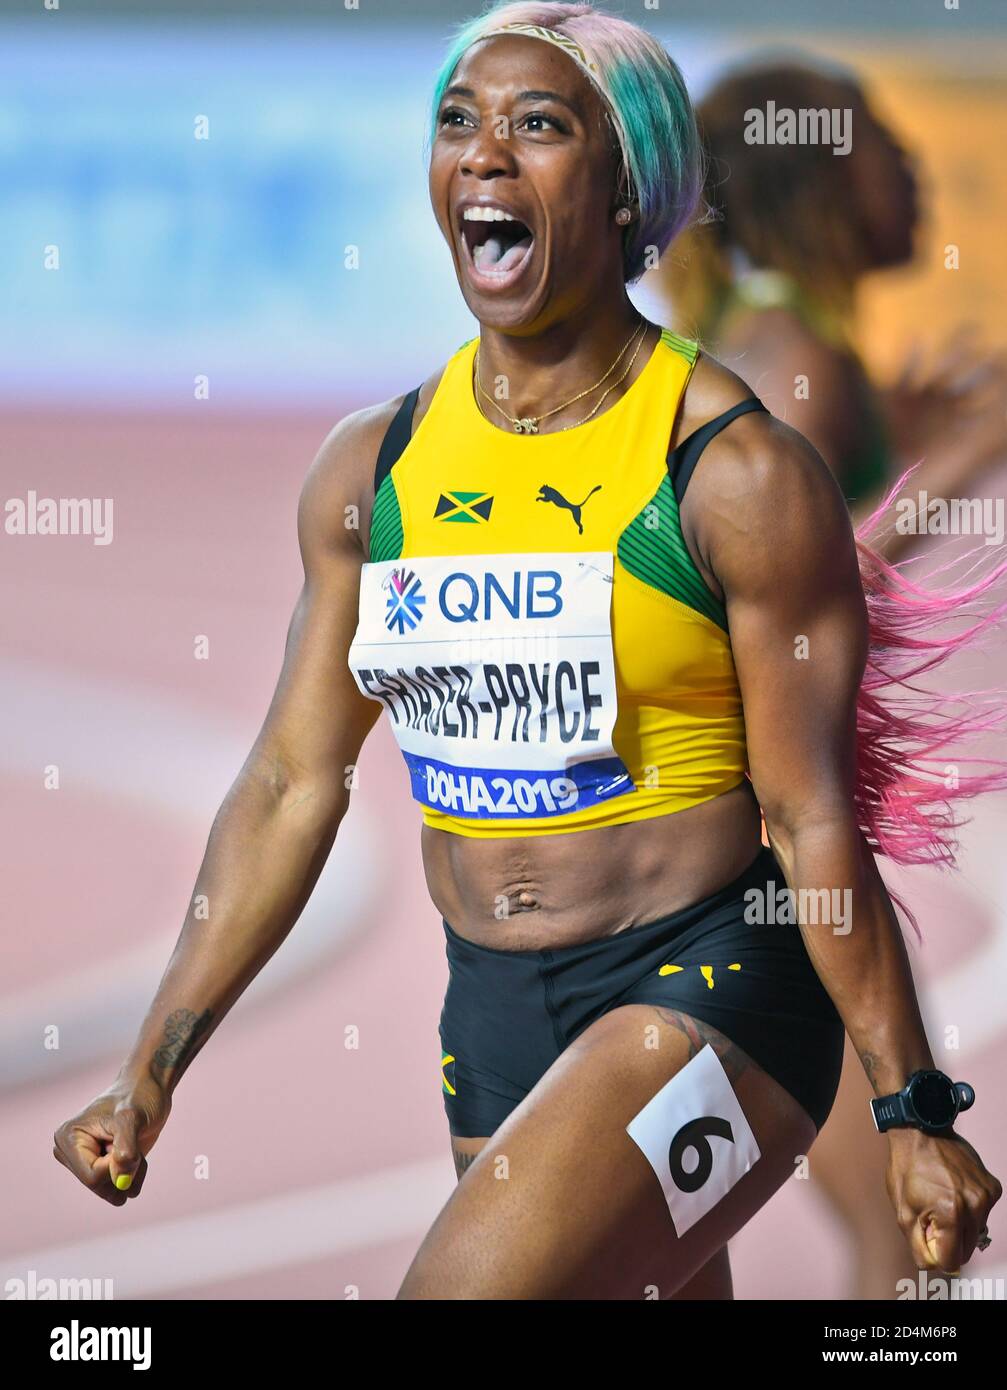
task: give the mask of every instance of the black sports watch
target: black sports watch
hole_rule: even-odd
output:
[[[905,1087],[897,1093],[871,1100],[871,1107],[877,1129],[881,1132],[898,1127],[914,1127],[932,1135],[948,1130],[958,1114],[972,1106],[975,1100],[975,1091],[968,1083],[954,1082],[943,1072],[936,1070],[918,1070],[911,1075]]]

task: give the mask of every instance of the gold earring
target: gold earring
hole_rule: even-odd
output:
[[[615,221],[620,225],[625,226],[631,221],[632,215],[631,210],[626,207],[622,207],[615,213]]]

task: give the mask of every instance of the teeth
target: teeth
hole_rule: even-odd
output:
[[[463,212],[463,220],[488,222],[499,221],[517,221],[514,217],[499,208],[481,206],[467,207]]]

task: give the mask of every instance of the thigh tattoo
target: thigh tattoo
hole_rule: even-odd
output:
[[[736,1045],[710,1025],[683,1012],[660,1006],[653,1006],[664,1022],[677,1029],[689,1042],[689,1060],[695,1057],[704,1046],[708,1045],[715,1051],[729,1079],[733,1082],[752,1065],[751,1059]]]
[[[474,1153],[463,1152],[452,1145],[452,1153],[457,1179],[461,1178],[478,1155]]]

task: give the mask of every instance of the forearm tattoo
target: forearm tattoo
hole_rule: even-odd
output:
[[[191,1059],[205,1035],[212,1017],[211,1011],[205,1010],[199,1018],[192,1010],[178,1009],[169,1014],[165,1023],[164,1040],[154,1055],[154,1063],[162,1069],[181,1068]]]
[[[878,1088],[876,1076],[876,1072],[881,1059],[871,1052],[867,1051],[860,1054],[860,1059],[873,1089],[877,1092]]]
[[[674,1027],[688,1040],[690,1061],[706,1045],[710,1045],[720,1060],[729,1079],[733,1081],[752,1065],[751,1060],[742,1050],[711,1026],[685,1013],[659,1006],[655,1006],[663,1021]]]

